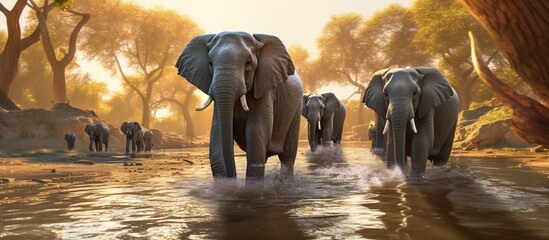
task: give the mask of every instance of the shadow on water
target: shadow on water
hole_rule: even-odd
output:
[[[429,168],[425,179],[406,181],[398,171],[387,170],[384,163],[367,148],[348,146],[342,149],[326,148],[313,153],[302,147],[295,166],[295,178],[291,181],[281,181],[277,175],[280,167],[277,158],[269,160],[263,185],[245,184],[243,177],[231,181],[213,181],[208,164],[188,166],[181,174],[138,178],[128,173],[110,173],[90,179],[68,179],[54,185],[7,188],[0,186],[0,239],[397,239],[549,239],[549,184],[545,175],[528,168],[512,168],[516,161],[501,159],[472,159],[465,169],[447,167]],[[245,157],[240,156],[236,158],[238,174],[245,172]]]

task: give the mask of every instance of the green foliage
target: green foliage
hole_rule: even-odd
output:
[[[489,112],[483,115],[479,118],[479,122],[491,122],[499,120],[506,119],[511,117],[511,112],[508,107],[504,106],[500,106],[500,107],[495,108]]]
[[[65,10],[70,9],[73,5],[75,1],[76,0],[54,0],[53,2],[54,6],[63,10]]]

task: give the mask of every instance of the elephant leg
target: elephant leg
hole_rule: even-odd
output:
[[[246,153],[247,160],[246,175],[246,179],[248,184],[248,180],[263,180],[265,173],[265,166],[267,155],[267,145],[271,138],[272,120],[269,123],[269,119],[264,119],[256,118],[255,121],[252,119],[247,122],[245,131]]]
[[[101,134],[98,138],[97,143],[97,151],[100,152],[102,151],[103,140],[103,136]]]
[[[411,177],[423,177],[426,169],[426,165],[427,159],[429,155],[430,146],[429,141],[426,137],[420,136],[415,136],[412,140],[411,166]]]
[[[128,136],[126,136],[126,149],[125,153],[128,154],[129,154],[129,148],[130,140]]]
[[[280,176],[284,179],[289,179],[293,178],[294,166],[295,160],[297,153],[298,144],[299,138],[300,114],[299,115],[299,111],[294,118],[288,132],[285,143],[283,153],[279,154],[278,156],[281,163]]]
[[[221,142],[221,138],[220,134],[218,118],[216,109],[214,109],[214,113],[212,121],[212,125],[210,133],[210,143],[209,152],[210,162],[212,173],[215,178],[225,178],[226,176],[224,161],[222,153]]]
[[[450,134],[446,139],[440,150],[438,155],[433,159],[433,165],[436,166],[442,166],[446,164],[450,156],[452,150],[452,146],[454,141],[454,137],[456,129],[455,123],[453,128],[450,132]]]
[[[332,115],[327,119],[323,121],[320,122],[324,123],[322,125],[322,146],[327,147],[331,146],[330,145],[330,141],[332,141],[332,136],[334,128],[333,123],[334,125],[334,116]]]
[[[343,107],[336,112],[334,116],[333,127],[333,140],[334,144],[338,144],[338,146],[341,142],[343,130],[344,123],[346,115],[346,111]]]
[[[389,128],[388,131],[386,138],[386,146],[385,148],[386,152],[387,166],[389,169],[393,169],[395,166],[395,147],[393,137],[393,132],[391,128]]]
[[[109,151],[108,150],[108,140],[109,139],[105,140],[104,145],[105,143],[105,152]]]

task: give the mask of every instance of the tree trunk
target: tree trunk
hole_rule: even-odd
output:
[[[20,17],[26,5],[27,0],[17,0],[12,9],[13,10],[7,10],[1,2],[0,5],[0,11],[5,15],[7,27],[7,39],[2,52],[0,54],[0,91],[0,107],[1,107],[7,110],[14,110],[19,109],[9,97],[10,89],[13,82],[18,72],[18,67],[20,56],[22,51],[40,40],[39,26],[36,27],[32,34],[21,40],[21,34]]]
[[[471,36],[472,54],[474,56],[475,68],[484,82],[512,111],[512,121],[511,128],[530,143],[537,143],[549,148],[549,127],[545,123],[549,122],[549,44],[549,23],[549,2],[542,0],[501,1],[458,0],[490,33],[509,61],[512,68],[516,70],[521,79],[527,83],[539,98],[540,102],[535,101],[514,91],[494,76],[488,67],[484,64]]]
[[[459,0],[488,31],[492,36],[507,58],[512,68],[516,70],[518,74],[532,89],[535,94],[540,97],[541,103],[549,108],[549,45],[547,44],[549,41],[549,13],[549,2],[545,0],[510,0],[506,1],[486,0]]]
[[[185,99],[182,105],[181,106],[181,110],[185,120],[185,125],[186,129],[185,133],[187,137],[195,138],[196,134],[194,130],[194,124],[189,110],[189,106],[193,96],[194,89],[190,89],[187,93],[185,97]]]
[[[0,108],[2,108],[6,110],[20,110],[20,109],[7,95],[1,88],[0,90]]]
[[[150,96],[149,96],[145,98],[142,98],[142,105],[143,109],[142,116],[142,120],[141,125],[146,128],[150,128],[150,121],[151,111],[149,101],[150,103]]]
[[[65,67],[62,66],[61,67],[59,63],[53,64],[52,62],[53,78],[53,101],[55,104],[60,103],[67,103],[68,101],[66,94],[65,70]]]

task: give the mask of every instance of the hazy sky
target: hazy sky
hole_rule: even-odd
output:
[[[405,6],[410,6],[413,0],[388,0],[384,1],[376,0],[134,0],[129,2],[137,3],[149,8],[158,7],[172,9],[191,18],[207,33],[215,33],[223,31],[243,31],[251,33],[264,33],[278,36],[287,46],[299,44],[306,48],[313,56],[317,54],[316,45],[316,40],[320,35],[324,26],[333,15],[348,13],[352,12],[360,14],[366,18],[374,12],[382,9],[392,3],[399,3]],[[95,79],[106,82],[111,90],[121,90],[121,83],[118,75],[111,77],[109,73],[101,69],[98,65],[91,63],[85,63],[83,68],[90,72]],[[0,0],[9,8],[13,5],[14,0]],[[5,29],[5,19],[0,14],[0,29]],[[346,98],[349,94],[341,92],[341,98]],[[355,90],[349,89],[349,93]],[[342,87],[339,91],[343,91]]]

